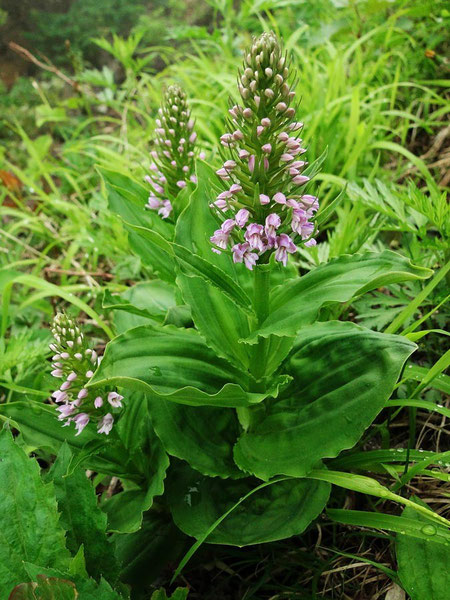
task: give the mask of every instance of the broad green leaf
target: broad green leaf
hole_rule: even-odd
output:
[[[197,255],[206,262],[212,263],[214,284],[207,281],[204,274],[207,270],[203,267],[202,276],[180,274],[177,279],[186,303],[191,307],[194,322],[211,347],[221,356],[230,360],[239,367],[247,368],[249,363],[249,354],[245,345],[239,344],[239,340],[248,336],[250,332],[247,314],[249,307],[247,295],[238,282],[250,280],[247,269],[240,269],[241,265],[235,265],[228,254],[223,253],[219,255],[213,252],[209,238],[219,226],[209,207],[212,198],[211,182],[217,182],[217,177],[207,163],[199,163],[197,167],[198,171],[199,185],[192,195],[188,206],[178,220],[176,227],[175,242],[184,249],[184,262],[180,259],[186,268],[185,259],[189,253]],[[230,279],[235,282],[236,290],[232,292],[232,285]],[[219,278],[221,272],[225,273]]]
[[[107,347],[102,362],[90,382],[89,386],[112,384],[144,392],[149,398],[165,399],[182,404],[195,406],[238,407],[260,402],[268,394],[264,393],[250,393],[243,390],[248,386],[248,376],[221,359],[208,347],[203,339],[195,330],[179,329],[172,326],[161,327],[147,325],[130,330],[116,337]]]
[[[149,398],[149,410],[154,428],[166,451],[171,455],[185,460],[196,470],[206,475],[224,477],[239,477],[244,476],[233,461],[233,447],[239,435],[240,431],[238,420],[234,411],[222,408],[213,408],[208,406],[194,407],[177,404],[158,398]]]
[[[103,503],[102,507],[108,515],[108,526],[109,530],[125,533],[134,532],[141,526],[143,512],[151,508],[154,498],[163,494],[164,490],[164,481],[169,463],[169,459],[151,425],[146,399],[142,394],[136,392],[128,395],[125,410],[117,424],[116,431],[133,462],[144,475],[143,479],[139,484],[123,481],[124,490],[114,495]]]
[[[47,479],[53,482],[56,497],[61,515],[60,523],[67,532],[66,537],[68,548],[74,556],[83,544],[87,570],[90,575],[97,579],[103,576],[109,581],[114,582],[118,575],[118,565],[114,556],[114,548],[106,538],[106,515],[99,509],[95,492],[91,482],[82,468],[78,467],[71,474],[67,474],[73,454],[66,442],[61,447],[55,462],[48,474]]]
[[[284,368],[294,378],[290,385],[283,393],[284,399],[272,401],[268,406],[265,418],[241,437],[235,448],[235,460],[242,469],[265,480],[279,473],[299,477],[305,476],[321,458],[334,458],[343,450],[353,446],[383,407],[393,388],[405,361],[416,347],[403,337],[377,333],[350,323],[332,321],[315,324],[302,329],[290,358]]]
[[[146,589],[160,577],[161,573],[168,569],[179,560],[186,546],[186,537],[175,525],[168,511],[156,511],[152,510],[145,513],[141,527],[138,531],[126,535],[118,534],[113,536],[116,546],[117,559],[122,563],[121,580],[127,584],[132,584],[134,591]]]
[[[280,286],[272,293],[270,314],[257,331],[252,333],[245,341],[255,343],[258,336],[267,337],[270,333],[282,336],[294,336],[301,327],[311,324],[318,316],[320,308],[326,304],[347,302],[354,297],[383,286],[402,281],[428,278],[432,272],[428,269],[412,265],[409,260],[391,251],[385,251],[381,253],[371,253],[342,256],[316,268],[300,278]]]
[[[408,531],[397,535],[396,553],[398,565],[398,573],[402,583],[412,600],[447,600],[450,588],[450,537],[446,545],[432,543],[434,539],[440,532],[440,528],[431,524],[422,515],[417,513],[412,507],[405,507],[401,519],[414,521],[420,528],[421,532],[425,537],[420,539],[408,535]]]
[[[47,448],[56,454],[61,445],[66,441],[74,453],[83,452],[85,465],[98,472],[126,478],[140,480],[142,476],[131,462],[126,449],[117,438],[111,437],[101,440],[94,425],[89,424],[83,431],[82,435],[77,436],[72,428],[62,426],[56,415],[55,408],[41,402],[27,400],[0,404],[0,416],[10,418],[17,426],[27,444],[33,447]],[[85,448],[102,440],[102,449],[85,453]]]
[[[241,339],[249,335],[250,329],[247,315],[222,292],[201,278],[179,274],[177,278],[177,283],[181,290],[185,302],[190,306],[194,323],[209,345],[221,357],[230,361],[239,368],[247,369],[250,362],[250,352],[247,345],[240,343]]]
[[[108,195],[109,208],[121,217],[128,232],[130,245],[132,249],[142,260],[144,264],[160,275],[166,281],[173,282],[175,278],[174,265],[164,250],[148,243],[146,239],[140,234],[136,227],[142,227],[154,231],[165,239],[172,240],[175,226],[161,218],[157,213],[144,209],[150,192],[147,189],[123,173],[102,169],[101,172],[106,184]]]
[[[22,561],[38,562],[44,567],[67,568],[71,556],[65,546],[65,533],[60,523],[54,491],[52,484],[44,484],[41,479],[39,466],[36,460],[28,458],[24,451],[14,442],[10,431],[3,429],[0,433],[0,504],[1,523],[0,534],[0,596],[5,597],[17,585],[28,580]]]
[[[38,575],[37,579],[37,583],[32,582],[19,584],[11,593],[8,600],[76,600],[79,596],[74,583],[70,581],[53,577],[47,577],[44,575]]]
[[[212,263],[237,281],[236,272],[237,267],[233,262],[230,255],[223,252],[219,255],[212,251],[212,246],[209,239],[220,225],[213,215],[209,205],[214,199],[214,193],[211,186],[219,181],[212,168],[204,162],[198,160],[197,167],[198,185],[191,196],[189,204],[178,219],[175,230],[175,242],[189,251]]]
[[[242,309],[252,315],[251,301],[248,295],[234,279],[224,271],[214,264],[195,254],[191,250],[177,244],[173,244],[173,250],[183,273],[200,277],[217,288],[226,295]]]
[[[289,479],[275,483],[256,492],[232,511],[208,536],[205,541],[209,543],[243,546],[273,541],[301,534],[323,509],[329,497],[330,487],[327,483],[295,479]],[[218,518],[250,491],[258,486],[258,482],[250,478],[223,481],[213,478],[203,477],[191,469],[181,468],[173,473],[172,481],[169,480],[168,489],[169,502],[174,520],[181,530],[193,537],[199,538],[216,522]]]
[[[174,287],[163,281],[154,280],[152,281],[139,283],[133,286],[120,295],[112,295],[109,290],[105,290],[103,302],[103,308],[107,310],[118,310],[125,311],[132,314],[157,320],[163,322],[168,310],[172,307],[176,305],[175,292]]]

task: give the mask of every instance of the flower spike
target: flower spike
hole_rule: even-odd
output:
[[[86,339],[76,322],[65,314],[59,312],[53,320],[52,331],[55,341],[50,345],[50,349],[55,353],[52,359],[54,368],[52,372],[53,376],[62,380],[60,387],[52,395],[54,402],[58,404],[56,410],[59,414],[58,419],[64,421],[63,426],[67,426],[74,422],[76,431],[79,436],[90,421],[97,423],[99,433],[109,434],[112,428],[114,419],[109,411],[110,407],[121,408],[123,397],[114,390],[106,388],[91,390],[85,386],[102,360],[95,351],[88,347]]]
[[[217,171],[224,189],[211,204],[212,208],[223,225],[211,237],[214,252],[219,253],[223,250],[231,250],[234,262],[244,263],[251,271],[256,264],[268,262],[271,254],[275,254],[275,260],[286,266],[289,254],[295,254],[299,245],[312,246],[317,244],[313,236],[317,233],[314,221],[319,205],[316,197],[302,192],[311,179],[301,173],[307,162],[298,158],[306,151],[299,136],[304,124],[295,119],[295,109],[292,105],[295,93],[290,86],[289,59],[284,53],[280,42],[273,32],[262,34],[245,54],[244,64],[238,79],[238,86],[242,104],[233,104],[229,111],[229,131],[222,135],[221,140],[226,158],[222,168]],[[224,224],[232,222],[235,226],[223,228]]]
[[[169,217],[172,211],[172,205],[168,197],[174,198],[190,181],[196,184],[195,165],[195,146],[197,135],[193,130],[194,125],[184,92],[178,85],[172,85],[166,90],[162,104],[159,109],[156,124],[154,143],[157,149],[152,152],[153,161],[150,167],[151,173],[145,176],[145,181],[152,187],[146,207],[151,210],[156,210],[164,220]],[[200,152],[200,157],[204,159],[204,154]]]

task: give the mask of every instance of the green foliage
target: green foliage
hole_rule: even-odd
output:
[[[339,571],[347,597],[381,595],[364,581],[359,589],[344,584],[346,570],[332,562],[329,551],[366,562],[401,584],[412,599],[445,596],[448,532],[444,518],[408,500],[408,485],[419,487],[422,497],[438,495],[449,457],[431,444],[444,442],[440,419],[450,415],[442,399],[449,390],[445,330],[448,319],[448,206],[445,186],[446,42],[449,14],[442,0],[401,3],[378,0],[359,2],[226,1],[153,3],[77,0],[63,7],[58,3],[6,1],[7,27],[22,20],[29,41],[76,80],[72,89],[51,73],[32,81],[22,76],[7,94],[3,88],[0,161],[0,290],[2,305],[0,351],[0,416],[20,432],[15,441],[4,430],[0,436],[3,503],[0,531],[15,541],[0,562],[0,595],[21,600],[112,600],[130,597],[182,600],[188,589],[165,593],[172,573],[179,574],[203,544],[214,544],[184,574],[197,596],[199,565],[207,563],[210,595],[268,598],[281,593],[307,598],[327,594]],[[217,194],[218,140],[225,128],[229,96],[235,98],[235,73],[251,35],[272,29],[283,37],[298,75],[296,89],[311,169],[320,202],[318,246],[302,249],[285,271],[272,264],[252,274],[233,262],[230,253],[212,254],[209,238],[217,225],[208,206]],[[56,303],[79,317],[100,353],[108,338],[103,362],[89,385],[121,384],[125,408],[110,436],[101,438],[90,424],[79,437],[56,421],[54,406],[46,401],[55,385],[46,371],[48,328]],[[172,198],[177,218],[167,221],[144,208],[150,190],[142,178],[148,172],[156,114],[163,90],[174,82],[184,87],[207,162],[197,162],[198,186],[191,185]],[[370,559],[370,544],[387,551],[395,536],[399,573]],[[249,546],[267,542],[271,545],[245,549],[246,555],[222,545]],[[41,478],[32,452],[50,470]],[[315,523],[320,519],[320,556],[316,551]],[[227,572],[227,592],[215,585]],[[394,513],[400,504],[407,504],[402,517]],[[267,306],[260,291],[269,289]]]
[[[2,494],[1,502],[2,524],[1,532],[0,589],[5,596],[13,587],[26,579],[26,572],[22,562],[38,562],[43,567],[52,567],[64,570],[68,568],[70,555],[65,545],[64,531],[60,523],[52,484],[43,484],[40,478],[38,463],[33,459],[29,459],[21,448],[14,442],[11,434],[6,428],[0,432],[0,483],[3,490],[9,492]]]
[[[144,5],[140,2],[124,3],[119,0],[106,0],[100,4],[92,0],[73,0],[64,12],[53,12],[49,14],[48,10],[30,10],[30,16],[33,20],[33,29],[26,35],[40,51],[46,54],[56,58],[58,62],[66,62],[64,47],[67,39],[70,43],[72,51],[82,53],[90,61],[95,60],[95,49],[92,44],[91,38],[100,34],[122,33],[128,31],[136,22]],[[109,16],[106,24],[105,20],[105,14]]]
[[[403,512],[402,519],[411,519],[421,527],[421,531],[425,538],[419,539],[402,533],[397,537],[396,552],[398,564],[398,573],[402,583],[412,600],[420,600],[425,597],[431,600],[444,600],[448,595],[450,580],[448,566],[450,558],[449,544],[442,545],[433,543],[434,536],[439,533],[437,527],[428,523],[420,514],[410,507],[406,507]]]
[[[94,490],[91,483],[81,469],[76,469],[69,473],[72,454],[66,442],[61,447],[55,462],[49,472],[47,479],[53,482],[56,497],[61,515],[60,522],[62,527],[67,531],[66,542],[68,548],[74,556],[82,545],[88,573],[97,580],[102,576],[113,583],[118,576],[118,566],[114,556],[113,548],[106,537],[106,515],[99,511]]]

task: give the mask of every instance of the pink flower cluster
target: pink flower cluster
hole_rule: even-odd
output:
[[[73,422],[78,436],[91,420],[96,421],[98,433],[108,435],[113,426],[114,418],[110,411],[122,407],[122,396],[113,390],[92,391],[87,389],[86,384],[93,375],[101,359],[94,350],[87,347],[85,339],[76,323],[66,315],[59,313],[54,319],[52,330],[55,342],[50,345],[50,349],[55,353],[52,359],[52,374],[55,378],[62,379],[62,383],[52,395],[54,401],[58,404],[59,420],[65,421],[63,426],[67,426]]]
[[[227,188],[220,192],[211,206],[222,223],[210,238],[214,252],[231,250],[234,262],[244,263],[250,271],[265,254],[261,262],[267,262],[271,253],[276,260],[286,266],[289,254],[295,254],[300,243],[309,248],[317,244],[314,236],[317,232],[314,221],[319,205],[317,197],[305,193],[302,189],[311,179],[302,172],[307,163],[301,157],[306,151],[299,136],[304,124],[295,120],[295,109],[290,105],[295,95],[287,83],[289,73],[280,43],[274,34],[264,34],[254,42],[245,59],[239,85],[242,105],[235,104],[230,108],[229,129],[220,139],[223,148],[224,164],[216,173]]]
[[[144,179],[151,187],[151,191],[146,207],[152,210],[157,210],[163,219],[169,218],[173,209],[170,197],[175,197],[181,189],[186,187],[188,181],[198,183],[194,172],[195,144],[198,135],[193,131],[194,122],[190,115],[185,93],[177,86],[170,86],[166,91],[162,105],[158,112],[156,124],[154,144],[158,147],[151,152],[154,161],[150,166],[151,174],[146,175]],[[200,153],[200,158],[205,158],[204,153]]]

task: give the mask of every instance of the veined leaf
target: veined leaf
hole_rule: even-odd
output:
[[[328,303],[346,302],[366,292],[389,284],[407,280],[428,278],[432,273],[429,269],[413,266],[409,260],[391,251],[385,251],[381,253],[369,253],[349,256],[345,255],[320,266],[299,279],[287,283],[274,290],[272,295],[270,313],[259,329],[246,338],[246,342],[255,343],[258,336],[266,337],[271,334],[293,337],[301,327],[311,324],[317,317],[321,307]]]
[[[330,486],[325,483],[289,478],[269,485],[251,495],[248,499],[238,505],[206,538],[205,542],[241,546],[274,541],[302,533],[311,522],[320,514],[329,497]],[[181,530],[197,539],[202,537],[223,514],[259,485],[251,478],[224,481],[202,476],[190,469],[184,467],[174,472],[173,480],[168,486],[169,502],[174,520]]]
[[[332,321],[319,323],[303,328],[291,356],[286,365],[286,371],[295,378],[283,393],[284,399],[272,401],[268,407],[265,418],[241,437],[235,448],[235,460],[242,469],[265,480],[277,474],[283,474],[299,477],[305,476],[320,459],[336,457],[343,449],[352,447],[385,404],[393,388],[405,361],[416,347],[403,337],[377,333],[350,323]]]
[[[114,555],[113,547],[106,537],[106,515],[99,509],[95,492],[91,482],[82,468],[78,467],[71,474],[67,474],[72,458],[72,454],[66,442],[61,447],[56,460],[48,474],[47,479],[53,482],[56,497],[61,515],[61,524],[67,532],[67,545],[74,556],[83,544],[88,573],[98,580],[102,575],[113,584],[118,575],[118,565]]]
[[[68,443],[73,452],[85,454],[84,461],[90,468],[102,473],[134,480],[141,480],[142,476],[131,462],[125,447],[116,439],[103,440],[102,448],[86,452],[86,448],[91,444],[100,441],[95,426],[90,424],[84,429],[82,435],[76,436],[74,430],[68,427],[62,427],[61,423],[57,418],[55,408],[41,402],[26,400],[0,404],[0,416],[11,419],[17,426],[26,442],[31,446],[49,449],[56,453],[64,442]]]
[[[186,406],[167,401],[161,398],[149,398],[149,411],[153,426],[165,449],[170,455],[185,460],[195,469],[203,474],[211,476],[240,478],[244,475],[236,465],[233,459],[233,447],[240,433],[239,424],[235,412],[229,409],[206,406]]]
[[[250,330],[247,315],[221,291],[201,278],[178,274],[177,282],[181,290],[185,302],[190,306],[194,323],[209,345],[221,357],[230,361],[237,367],[247,369],[250,362],[250,352],[248,346],[239,342],[249,334]]]
[[[168,240],[173,238],[174,226],[152,211],[146,210],[145,206],[149,194],[148,190],[123,173],[102,169],[101,173],[106,183],[108,194],[108,201],[110,209],[121,217],[128,232],[130,245],[132,249],[142,260],[144,264],[150,268],[166,281],[173,282],[175,278],[174,265],[164,250],[153,244],[149,244],[138,228],[143,228],[143,231],[152,230],[162,238]]]
[[[22,561],[37,562],[44,567],[64,568],[68,567],[70,555],[65,545],[65,533],[60,523],[54,491],[52,484],[44,484],[41,479],[39,466],[36,460],[28,458],[24,451],[14,442],[10,431],[3,429],[0,433],[0,487],[3,491],[0,497],[0,512],[2,516],[0,534],[0,591],[2,597],[6,597],[16,585],[28,580]]]
[[[142,523],[143,513],[151,508],[154,498],[163,494],[166,472],[169,466],[169,459],[160,441],[154,431],[149,418],[147,401],[143,394],[139,393],[128,394],[125,410],[116,426],[116,431],[133,462],[144,476],[143,480],[138,484],[127,481],[122,481],[124,490],[114,495],[103,503],[102,507],[108,515],[108,530],[124,533],[129,533],[138,530]]]
[[[250,405],[259,402],[268,395],[264,393],[251,393],[244,391],[248,384],[248,376],[221,359],[208,347],[202,337],[194,330],[182,330],[171,326],[159,327],[149,325],[135,328],[120,335],[107,346],[103,360],[90,382],[89,386],[108,384],[121,385],[144,392],[149,398],[165,399],[182,404],[197,406],[233,407]]]

